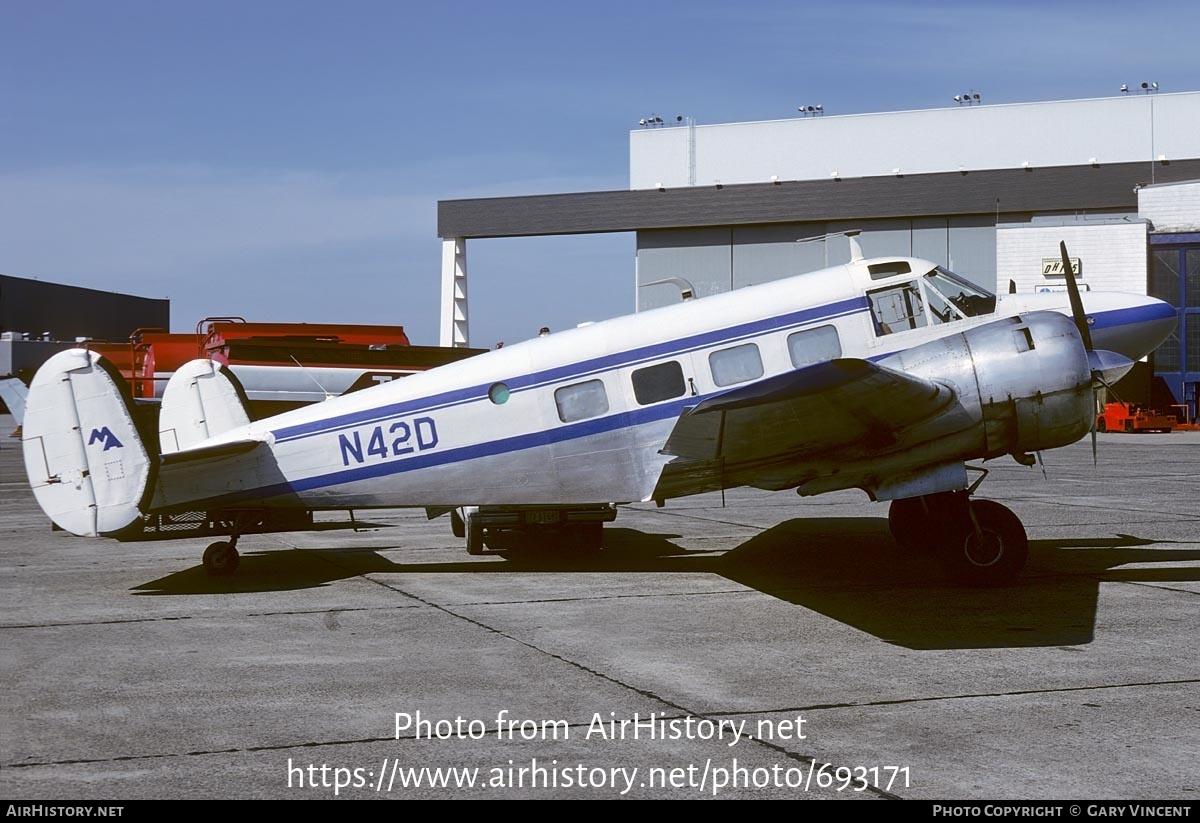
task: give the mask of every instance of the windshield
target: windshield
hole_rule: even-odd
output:
[[[952,272],[939,266],[925,275],[925,279],[930,298],[931,306],[937,310],[948,309],[947,303],[953,306],[956,313],[964,317],[974,317],[994,313],[996,304],[996,297],[985,289],[968,281]]]

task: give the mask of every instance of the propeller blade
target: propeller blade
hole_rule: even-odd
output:
[[[1097,429],[1096,420],[1094,414],[1090,434],[1094,469],[1098,465],[1097,452]]]
[[[1085,346],[1085,350],[1089,352],[1093,351],[1093,345],[1089,327],[1072,266],[1067,251],[1065,241],[1060,241],[1060,249],[1067,285],[1068,294],[1073,318]]]

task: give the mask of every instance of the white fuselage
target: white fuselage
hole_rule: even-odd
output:
[[[888,283],[917,279],[934,264],[910,259],[913,274],[872,280],[863,261],[598,323],[523,342],[370,389],[249,424],[207,441],[202,446],[251,439],[268,442],[273,459],[217,481],[210,477],[157,490],[151,509],[252,505],[256,501],[313,508],[595,503],[649,500],[668,457],[659,452],[684,408],[737,386],[798,368],[788,337],[824,326],[836,330],[836,356],[878,360],[894,352],[1008,316],[1046,308],[1069,314],[1064,294],[1010,296],[997,304],[995,313],[881,335],[865,293]],[[1161,320],[1158,301],[1136,296],[1089,293],[1084,299],[1098,335],[1109,329],[1111,349],[1119,330]],[[683,395],[639,403],[633,373],[669,361],[678,362],[686,388]],[[726,350],[750,344],[757,348],[760,374],[747,350],[725,354]],[[819,336],[821,358],[829,360],[829,328]],[[1125,351],[1132,358],[1148,353]]]

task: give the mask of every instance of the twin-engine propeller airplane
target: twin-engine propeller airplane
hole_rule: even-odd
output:
[[[118,375],[100,355],[77,348],[47,360],[30,385],[23,430],[25,464],[36,498],[55,524],[79,536],[111,536],[139,527],[148,515],[209,511],[230,536],[205,551],[204,566],[215,575],[234,571],[238,536],[258,530],[272,511],[425,506],[432,517],[448,512],[472,554],[482,550],[486,530],[573,527],[579,540],[599,544],[602,521],[615,516],[614,502],[656,501],[742,485],[809,495],[857,487],[876,500],[891,500],[889,527],[902,545],[936,550],[955,577],[969,584],[1007,584],[1021,571],[1028,551],[1025,530],[1013,512],[990,500],[973,500],[966,461],[1009,455],[1029,466],[1035,451],[1068,445],[1085,435],[1094,422],[1094,387],[1113,381],[1165,339],[1176,320],[1171,306],[1146,296],[1089,292],[1084,307],[1068,262],[1069,306],[1060,294],[1012,294],[1000,299],[943,267],[914,258],[864,258],[853,235],[849,264],[589,325],[507,347],[274,417],[251,422],[238,382],[216,362],[196,359],[176,372],[163,394],[158,438],[143,433]]]

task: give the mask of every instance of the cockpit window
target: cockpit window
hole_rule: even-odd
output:
[[[880,336],[923,327],[929,325],[919,286],[919,280],[909,282],[867,292],[876,332]]]
[[[871,279],[876,280],[892,277],[903,274],[909,274],[911,271],[911,265],[906,261],[890,261],[885,263],[869,264],[868,269]]]
[[[951,319],[956,319],[943,314],[952,305],[956,314],[962,317],[975,317],[994,313],[996,305],[996,297],[985,289],[968,281],[952,272],[939,266],[924,276],[929,297],[931,311],[943,322],[947,322]]]

